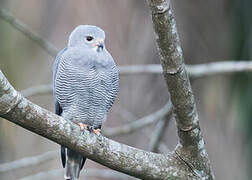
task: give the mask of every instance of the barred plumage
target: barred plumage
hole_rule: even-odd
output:
[[[100,127],[105,120],[107,112],[109,111],[113,103],[119,89],[118,84],[119,82],[118,71],[113,59],[100,40],[98,45],[95,40],[99,38],[105,40],[105,33],[100,28],[93,26],[79,26],[70,35],[68,47],[61,51],[55,60],[54,71],[54,93],[56,108],[56,113],[63,116],[65,119],[76,122],[81,122],[95,128]],[[68,150],[68,158],[67,165],[68,169],[66,173],[67,178],[72,179],[77,179],[76,174],[71,169],[76,166],[70,165],[74,162],[80,164],[75,168],[81,169],[81,163],[83,166],[84,159],[81,161],[82,156],[75,152]],[[94,39],[94,43],[92,44],[85,40],[85,36],[92,36]],[[62,157],[63,166],[65,166],[64,157]],[[65,148],[63,147],[63,154],[65,154]],[[74,161],[70,163],[70,159],[74,159]]]
[[[106,67],[97,67],[94,62],[94,66],[83,66],[77,67],[68,62],[70,57],[66,57],[63,55],[60,63],[59,64],[58,71],[56,75],[56,85],[55,83],[56,98],[59,102],[63,109],[63,113],[62,116],[70,120],[74,120],[86,123],[91,126],[96,125],[101,125],[102,121],[111,107],[113,103],[115,97],[118,91],[118,73],[115,65],[112,61],[108,63]]]

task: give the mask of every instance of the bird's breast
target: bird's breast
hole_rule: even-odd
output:
[[[106,107],[107,107],[106,103],[110,100],[113,87],[111,71],[105,68],[95,66],[79,67],[72,66],[64,62],[59,65],[59,69],[56,78],[55,91],[56,89],[56,97],[59,101],[63,108],[67,111],[77,112],[81,116],[88,119],[93,118],[102,118],[107,111]]]

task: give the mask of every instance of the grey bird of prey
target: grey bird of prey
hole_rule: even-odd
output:
[[[118,92],[119,80],[118,70],[112,57],[105,47],[105,33],[101,28],[89,25],[81,25],[74,29],[69,38],[68,44],[66,48],[59,52],[54,63],[53,74],[53,91],[55,102],[55,109],[56,113],[65,119],[74,122],[80,126],[81,130],[86,129],[99,135],[101,129],[102,123],[106,120],[106,116],[112,105]],[[86,160],[80,153],[61,146],[61,154],[62,164],[65,169],[65,179],[74,180],[78,179],[81,170]]]

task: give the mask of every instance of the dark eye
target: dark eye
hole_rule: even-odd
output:
[[[92,41],[93,39],[93,37],[91,36],[87,36],[86,39],[88,41]]]

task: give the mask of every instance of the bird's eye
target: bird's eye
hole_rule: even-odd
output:
[[[92,41],[93,39],[93,37],[91,36],[87,36],[86,39],[88,41]]]

